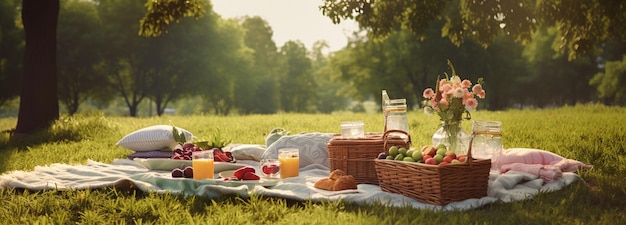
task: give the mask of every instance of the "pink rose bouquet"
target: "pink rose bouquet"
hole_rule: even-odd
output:
[[[442,122],[451,125],[457,124],[463,119],[469,120],[471,117],[470,111],[474,110],[478,106],[478,102],[476,98],[484,99],[486,94],[485,90],[482,87],[483,80],[480,77],[476,85],[472,86],[472,82],[467,79],[463,80],[457,75],[451,62],[448,60],[448,64],[451,68],[452,72],[452,76],[448,78],[447,73],[445,79],[439,79],[434,91],[432,88],[425,89],[422,96],[426,99],[424,103],[425,112],[430,114],[434,112],[438,114]]]
[[[450,78],[446,73],[446,79],[438,79],[435,89],[430,88],[424,89],[423,96],[426,100],[423,102],[425,113],[429,114],[436,113],[442,122],[441,127],[433,137],[433,145],[437,144],[436,142],[449,144],[449,147],[455,151],[464,151],[467,146],[468,138],[460,126],[463,119],[470,120],[471,116],[470,111],[473,111],[478,105],[477,98],[485,98],[486,93],[482,86],[483,82],[482,78],[479,78],[477,84],[473,85],[468,79],[463,80],[457,75],[451,62],[447,61],[452,71],[452,75]]]

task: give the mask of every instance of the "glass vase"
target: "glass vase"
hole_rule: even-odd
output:
[[[462,154],[466,154],[469,148],[469,144],[471,135],[464,130],[461,125],[461,122],[453,123],[449,123],[443,122],[440,126],[438,130],[433,134],[432,139],[432,145],[436,146],[440,144],[444,144],[448,150],[452,150],[456,155]]]

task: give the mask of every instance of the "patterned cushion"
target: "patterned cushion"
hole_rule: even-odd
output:
[[[129,160],[130,159],[139,158],[171,158],[173,154],[173,152],[171,151],[164,151],[157,150],[153,151],[138,151],[134,153],[128,155]]]
[[[168,125],[156,125],[144,128],[135,131],[127,135],[118,141],[116,145],[132,150],[137,151],[148,151],[168,149],[171,150],[178,144],[174,138],[172,132],[174,126]],[[183,133],[188,141],[192,141],[194,137],[193,134],[186,130],[178,127],[175,128],[179,131]]]

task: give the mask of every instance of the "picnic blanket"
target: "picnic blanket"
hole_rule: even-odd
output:
[[[114,159],[111,164],[88,160],[84,165],[54,164],[35,167],[33,171],[13,171],[0,175],[0,188],[21,188],[31,190],[67,190],[90,189],[107,187],[126,188],[135,188],[148,192],[168,193],[206,196],[214,198],[229,195],[237,195],[244,198],[253,195],[259,195],[303,201],[307,200],[318,201],[336,201],[340,200],[359,203],[381,203],[388,206],[409,206],[419,209],[448,210],[466,210],[483,206],[499,201],[508,202],[528,199],[540,193],[557,191],[578,180],[579,176],[575,173],[578,168],[590,168],[591,166],[543,150],[519,148],[507,150],[502,158],[497,161],[497,167],[504,173],[490,172],[487,196],[479,199],[469,199],[441,206],[422,203],[403,195],[385,192],[377,185],[359,183],[357,191],[327,192],[313,187],[314,182],[330,175],[328,150],[326,144],[333,134],[319,133],[308,133],[289,135],[279,131],[271,133],[277,137],[268,138],[266,145],[242,144],[227,146],[229,151],[238,159],[236,163],[257,168],[261,158],[275,158],[279,149],[283,148],[296,147],[300,149],[300,173],[298,177],[283,179],[266,186],[251,184],[226,183],[213,180],[197,180],[171,177],[171,171],[165,170],[147,169],[146,165],[130,159]],[[221,171],[216,169],[216,175]]]
[[[223,186],[209,180],[196,181],[192,179],[172,178],[169,171],[159,170],[150,170],[132,160],[126,159],[117,159],[109,164],[89,160],[85,165],[54,164],[36,167],[33,171],[14,171],[0,175],[0,188],[12,187],[33,190],[67,190],[88,189],[108,187],[125,188],[136,188],[146,192],[150,191],[162,193],[168,192],[178,194],[217,197],[228,195],[236,195],[247,198],[251,195],[261,195],[302,201],[306,200],[319,201],[337,201],[341,199],[348,202],[369,203],[378,202],[388,206],[403,206],[408,205],[418,209],[449,210],[466,210],[483,206],[499,201],[507,202],[528,199],[541,192],[550,192],[558,190],[570,184],[579,179],[577,174],[569,172],[563,173],[561,177],[552,182],[546,182],[538,176],[527,173],[512,171],[505,174],[490,173],[488,196],[478,199],[470,199],[441,206],[425,204],[399,194],[383,192],[378,185],[364,184],[358,184],[358,192],[345,193],[347,192],[334,193],[317,190],[312,187],[312,183],[329,175],[329,168],[320,164],[311,164],[301,168],[299,177],[283,179],[271,187],[266,187],[255,185]],[[251,160],[240,161],[251,166],[257,166],[258,162]]]

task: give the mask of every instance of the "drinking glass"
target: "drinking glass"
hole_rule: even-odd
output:
[[[214,165],[213,150],[205,150],[201,151],[196,151],[192,152],[192,157],[193,179],[195,180],[210,179],[214,179]]]
[[[365,137],[364,130],[364,122],[362,121],[343,121],[341,123],[342,137],[349,138],[361,138]]]
[[[263,175],[267,178],[278,178],[280,174],[280,168],[281,162],[277,159],[261,159],[260,162],[260,169]]]
[[[280,177],[283,178],[295,177],[299,176],[299,149],[295,148],[284,148],[279,150],[278,158],[280,163]]]

